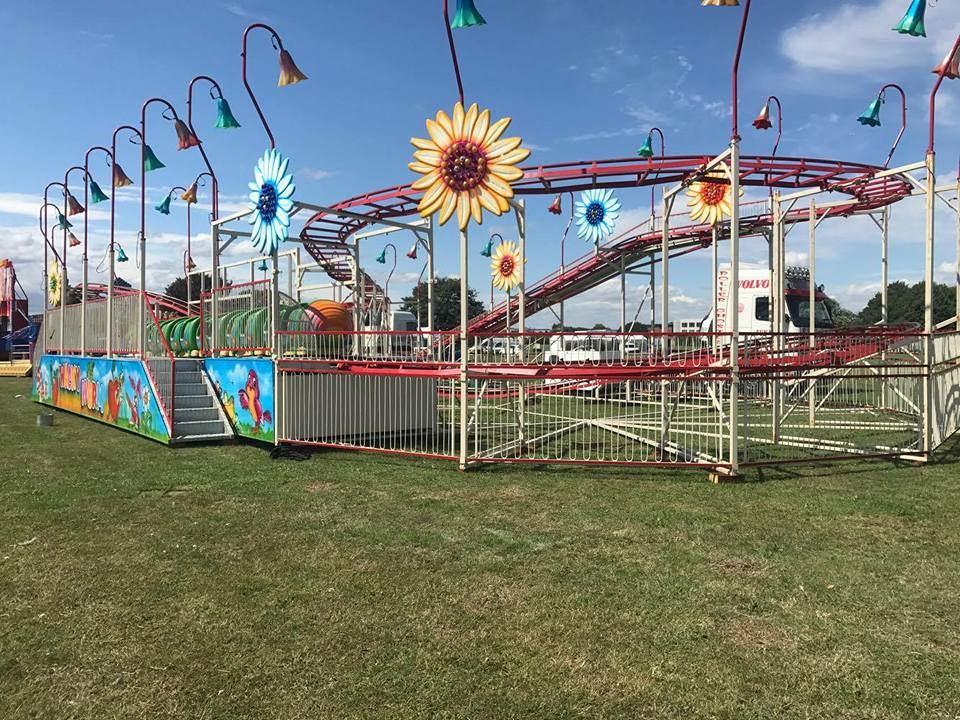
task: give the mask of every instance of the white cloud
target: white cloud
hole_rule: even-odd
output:
[[[935,20],[928,15],[927,29],[930,36],[926,42],[895,33],[890,30],[902,17],[907,4],[903,0],[881,0],[873,3],[847,2],[807,17],[783,32],[780,42],[782,53],[799,67],[843,74],[871,73],[872,78],[878,72],[920,66],[934,66],[945,54],[960,28],[960,4],[941,2],[934,8]]]
[[[316,180],[317,181],[326,179],[337,174],[336,172],[327,170],[307,167],[308,168],[303,168],[298,172],[302,175],[312,180]]]

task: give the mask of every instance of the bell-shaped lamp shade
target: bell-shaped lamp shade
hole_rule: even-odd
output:
[[[67,213],[70,216],[81,214],[84,212],[84,208],[71,193],[68,193],[66,205]]]
[[[181,196],[181,200],[182,200],[189,204],[193,204],[197,203],[197,183],[195,182],[190,185],[190,186]]]
[[[637,151],[637,155],[644,158],[652,158],[654,154],[653,147],[653,141],[652,134],[648,134],[642,146]]]
[[[164,215],[170,215],[171,195],[172,194],[168,194],[159,204],[155,206],[155,210],[160,213]]]
[[[901,20],[892,30],[902,34],[906,34],[915,37],[926,37],[924,21],[924,17],[926,9],[927,0],[912,0],[910,5],[904,16]]]
[[[178,140],[178,150],[184,150],[193,147],[199,146],[200,142],[196,135],[192,132],[184,122],[178,118],[174,120],[174,125]]]
[[[475,6],[474,0],[457,0],[457,5],[454,17],[451,22],[451,29],[457,29],[483,25],[487,23]]]
[[[858,122],[864,126],[877,127],[881,125],[879,114],[882,102],[881,98],[878,97],[872,102],[864,113],[858,118]]]
[[[384,248],[381,252],[376,259],[376,262],[380,264],[386,264],[386,248]]]
[[[75,234],[71,232],[68,232],[68,243],[69,247],[76,247],[80,245],[81,241],[77,238]]]
[[[493,249],[494,242],[492,237],[487,243],[480,253],[482,257],[488,258],[492,257]]]
[[[702,6],[729,7],[735,6],[739,6],[739,0],[702,0]]]
[[[765,103],[760,112],[752,124],[757,130],[764,130],[771,129],[772,125],[770,118],[770,108],[769,103]]]
[[[122,247],[118,245],[118,250],[116,256],[116,261],[122,263],[128,261],[128,257]]]
[[[239,128],[240,124],[235,118],[227,101],[222,97],[216,99],[217,107],[217,117],[215,125],[216,128]]]
[[[165,166],[156,156],[152,149],[149,145],[143,145],[143,167],[146,172],[148,172],[163,168]]]
[[[197,267],[195,262],[191,259],[193,258],[188,256],[187,261],[187,269],[190,271],[194,270]]]
[[[940,65],[933,69],[933,73],[939,75],[943,72],[945,78],[950,79],[960,79],[960,51],[955,54],[948,54]],[[952,53],[952,47],[950,52]]]
[[[118,163],[113,163],[113,188],[133,186],[133,182]]]
[[[262,272],[266,272],[268,269],[268,265],[265,259],[261,261],[257,267],[257,269],[261,271]]]
[[[102,190],[96,181],[90,180],[89,185],[90,202],[93,204],[97,204],[105,201],[110,199]]]
[[[551,204],[548,208],[548,210],[551,214],[558,215],[562,214],[562,195],[557,195]]]
[[[66,216],[58,212],[58,221],[55,229],[62,230],[68,230],[74,226],[70,223]]]
[[[417,260],[418,243],[414,243],[406,253],[406,257],[412,260]]]
[[[278,84],[279,88],[294,84],[309,78],[298,68],[289,52],[284,49],[279,52],[280,74]]]

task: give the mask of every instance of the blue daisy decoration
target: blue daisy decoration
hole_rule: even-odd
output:
[[[251,212],[247,219],[253,227],[251,241],[258,251],[264,254],[272,254],[287,237],[287,230],[290,225],[290,215],[294,204],[292,199],[295,189],[292,175],[287,173],[289,159],[283,157],[276,149],[268,149],[258,161],[255,170],[255,182],[250,183],[249,206]]]
[[[577,202],[575,208],[575,216],[577,220],[578,236],[582,239],[598,244],[607,237],[613,234],[616,221],[619,217],[621,206],[620,202],[609,189],[595,189],[585,191]]]

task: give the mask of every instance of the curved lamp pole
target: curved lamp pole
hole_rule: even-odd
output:
[[[217,81],[207,75],[198,75],[191,80],[188,86],[187,103],[187,125],[191,133],[196,136],[192,118],[193,104],[193,93],[196,83],[203,81],[209,83],[210,87],[209,92],[210,98],[218,103],[218,115],[216,127],[221,128],[235,128],[240,127],[233,116]],[[202,143],[198,147],[212,182],[211,216],[214,220],[219,218],[219,182]]]
[[[56,260],[62,264],[62,259],[56,248],[50,241],[47,233],[48,223],[47,208],[52,206],[59,216],[61,213],[59,207],[46,199],[47,192],[51,186],[58,183],[50,183],[45,191],[45,198],[39,210],[38,215],[39,226],[44,242],[43,290],[43,299],[45,312],[48,306],[48,296],[49,254],[52,252]]]
[[[86,327],[88,280],[88,230],[89,212],[84,212],[83,238],[81,304],[81,354],[86,355]],[[110,161],[112,157],[109,149],[102,146],[93,146],[86,151],[84,158],[84,207],[88,207],[90,203],[90,183],[93,182],[96,191],[94,200],[94,204],[101,202],[106,199],[100,187],[92,177],[89,170],[89,161],[91,153],[95,151],[102,151]]]
[[[48,234],[49,230],[48,217],[45,211],[48,206],[57,207],[52,203],[48,202],[49,190],[54,187],[59,187],[63,192],[65,201],[68,193],[64,182],[53,181],[47,184],[44,190],[44,202],[42,208],[43,213],[42,217],[43,223],[42,231],[47,244],[53,247]],[[65,287],[67,280],[66,253],[66,220],[67,208],[65,203],[62,214],[58,210],[58,217],[64,217],[64,239],[63,244],[64,250],[61,257],[55,252],[55,257],[59,257],[61,268],[61,288]],[[60,320],[59,324],[60,338],[59,351],[62,355],[63,347],[63,299],[66,294],[62,292],[60,306]],[[45,304],[47,300],[46,295],[49,281],[46,267],[47,263],[45,258],[44,288],[45,296]]]
[[[129,131],[134,136],[129,140],[133,143],[138,139],[140,146],[144,145],[140,130],[130,125],[123,125],[116,128],[112,136],[110,155],[112,167],[112,186],[110,216],[110,229],[108,255],[109,259],[108,274],[107,326],[106,353],[108,357],[112,356],[113,350],[113,301],[115,278],[115,247],[116,191],[118,187],[125,187],[133,184],[117,162],[117,136],[122,131]]]
[[[464,106],[464,91],[460,69],[449,14],[448,0],[441,0],[444,25],[446,32],[454,71],[457,84],[460,104]]]
[[[658,127],[654,126],[649,131],[644,145],[638,151],[638,155],[648,159],[652,158],[654,154],[653,147],[653,136],[655,133],[660,137],[660,155],[662,159],[666,156],[665,145],[665,137],[663,131]],[[653,218],[655,218],[655,186],[651,185],[651,230],[653,230]]]
[[[146,171],[163,167],[162,163],[151,163],[155,158],[147,142],[146,117],[147,110],[152,103],[160,104],[166,106],[161,116],[174,123],[180,151],[200,145],[200,141],[188,126],[181,120],[172,104],[163,98],[154,97],[145,101],[141,107],[140,125],[141,155],[140,177],[141,181],[140,194],[140,229],[138,241],[138,251],[140,275],[140,286],[142,301],[139,307],[138,348],[141,358],[145,353],[145,340],[146,268],[145,225],[146,211]]]
[[[389,296],[389,284],[396,269],[398,258],[398,252],[396,246],[392,243],[387,242],[384,246],[383,250],[376,261],[381,264],[386,264],[386,253],[387,249],[393,250],[393,264],[391,269],[387,276],[384,287],[384,302],[386,310],[386,321],[389,322],[390,303]]]
[[[731,74],[731,95],[732,129],[730,143],[730,168],[732,192],[730,230],[730,260],[731,268],[730,287],[732,307],[736,307],[739,302],[740,214],[740,148],[738,94],[739,70],[752,1],[745,0]],[[731,386],[729,400],[729,431],[728,443],[730,471],[737,475],[739,466],[739,394],[739,320],[737,312],[730,317],[730,360]],[[704,6],[740,6],[739,0],[701,0]],[[663,306],[662,315],[666,332],[667,307]],[[664,296],[668,295],[664,287]]]
[[[84,224],[87,225],[86,216],[87,214],[85,205],[80,205],[72,194],[69,189],[69,177],[71,172],[79,171],[86,176],[86,170],[84,166],[72,166],[65,171],[63,183],[64,187],[64,208],[68,217],[73,215],[84,214]],[[64,275],[64,290],[67,290],[66,275],[67,271],[66,266],[68,242],[68,228],[64,222],[63,233]],[[65,317],[65,313],[61,311],[61,342],[63,341],[63,337]],[[85,307],[85,303],[83,297],[81,299],[81,313]],[[66,306],[66,295],[61,305]],[[81,314],[81,327],[83,324],[83,318]],[[85,287],[81,291],[85,293]]]
[[[783,125],[782,105],[780,100],[776,95],[772,95],[767,98],[766,102],[757,118],[753,121],[753,125],[756,129],[761,130],[771,129],[772,125],[769,118],[771,103],[775,104],[777,109],[777,134],[771,157],[775,157],[777,153],[782,137]]]
[[[901,97],[901,127],[893,145],[889,152],[883,167],[888,168],[894,154],[898,147],[907,127],[907,103],[905,93],[901,86],[892,83],[882,86],[876,98],[862,115],[858,117],[858,122],[864,126],[875,127],[880,127],[880,107],[886,102],[886,90],[891,89],[898,91]]]
[[[935,149],[936,97],[944,80],[948,75],[952,63],[944,62],[938,69],[936,82],[930,93],[929,110],[928,145],[926,159],[927,183],[926,214],[925,261],[924,273],[925,295],[924,300],[925,364],[927,369],[923,379],[923,403],[924,407],[923,444],[923,451],[927,453],[933,451],[933,428],[932,421],[933,399],[932,367],[933,357],[933,289],[934,267],[936,174]],[[960,48],[960,35],[955,41],[948,59],[955,57]]]
[[[275,140],[264,114],[247,79],[247,48],[248,36],[251,31],[258,28],[265,30],[270,33],[273,46],[278,52],[281,71],[278,86],[283,87],[308,79],[297,67],[289,53],[284,47],[281,38],[273,28],[263,23],[253,23],[244,30],[242,37],[242,81],[269,139],[271,149],[275,149]]]

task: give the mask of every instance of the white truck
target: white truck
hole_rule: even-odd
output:
[[[739,274],[739,306],[736,310],[738,317],[738,330],[742,333],[770,333],[772,324],[770,300],[772,278],[769,269],[764,266],[741,264]],[[808,331],[810,314],[809,271],[805,268],[789,268],[785,273],[786,332],[799,333]],[[717,304],[716,319],[711,311],[704,320],[701,327],[702,332],[727,332],[731,330],[730,319],[734,311],[730,289],[731,266],[727,264],[719,268],[717,282]],[[814,296],[814,319],[816,329],[833,329],[835,325],[827,303],[828,297],[821,287],[816,288]]]

